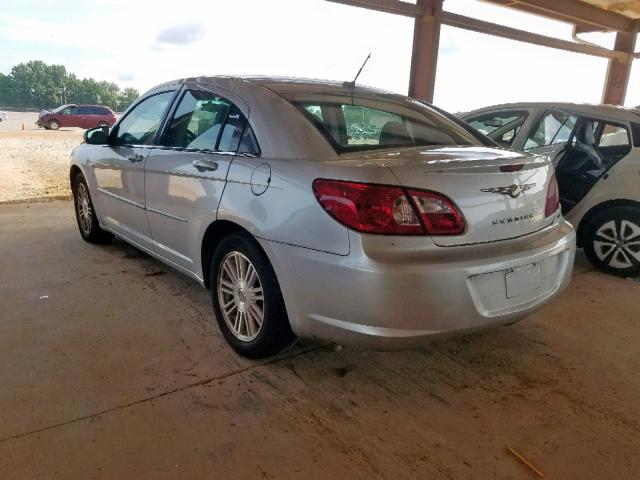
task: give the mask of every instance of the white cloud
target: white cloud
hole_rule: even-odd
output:
[[[159,33],[156,38],[156,42],[176,45],[183,45],[195,42],[202,39],[205,34],[205,30],[204,26],[198,23],[188,23],[186,24],[176,25],[168,28]]]

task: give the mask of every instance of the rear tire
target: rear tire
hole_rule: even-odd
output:
[[[55,120],[53,120],[48,123],[48,129],[53,130],[57,130],[60,128],[60,124]]]
[[[621,277],[640,276],[640,209],[628,206],[610,207],[599,213],[586,225],[582,242],[585,254],[594,267],[604,272]]]
[[[255,240],[248,233],[234,233],[222,240],[215,251],[212,260],[210,281],[213,307],[218,324],[226,340],[240,355],[250,358],[264,358],[280,352],[295,340],[295,336],[291,330],[279,284],[274,271],[265,254]]]
[[[77,223],[81,235],[84,240],[90,243],[102,244],[111,242],[114,239],[112,234],[101,229],[98,221],[86,181],[83,174],[79,173],[74,177],[73,188],[73,196]]]
[[[98,122],[97,127],[109,127],[109,126],[108,122],[102,121],[100,122]]]

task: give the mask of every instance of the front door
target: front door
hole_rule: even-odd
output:
[[[70,106],[63,109],[60,116],[60,125],[64,127],[74,127],[79,126],[78,108],[74,105],[75,106]]]
[[[89,166],[94,173],[98,195],[96,199],[102,222],[117,233],[145,248],[152,249],[152,245],[145,203],[145,188],[144,181],[146,160],[164,115],[174,95],[174,91],[164,91],[145,98],[132,109],[114,128],[110,136],[110,145],[103,147],[104,151],[97,160],[90,162]]]
[[[242,108],[247,111],[242,101],[224,90],[223,95],[202,85],[187,85],[167,127],[161,146],[152,149],[147,160],[145,185],[148,216],[155,251],[160,255],[193,272],[195,261],[200,254],[200,233],[214,217],[225,185],[227,172],[237,150],[245,124],[245,117],[236,104],[242,104]]]

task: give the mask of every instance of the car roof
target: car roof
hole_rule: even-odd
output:
[[[251,86],[260,87],[265,87],[278,93],[296,93],[308,92],[311,90],[316,90],[324,92],[347,93],[353,92],[358,93],[383,94],[399,95],[382,89],[356,84],[353,89],[344,85],[344,81],[297,77],[275,76],[245,75],[219,75],[217,76],[202,76],[185,78],[168,82],[155,86],[152,90],[163,87],[180,84],[185,82],[204,83],[209,83],[214,84],[222,82],[226,85],[239,87],[237,89],[243,89]]]
[[[640,121],[640,110],[613,105],[599,104],[588,104],[564,102],[519,102],[517,103],[507,103],[486,107],[466,113],[463,117],[468,118],[482,113],[501,110],[536,109],[558,109],[586,115],[599,116],[626,122],[633,121],[635,122]]]

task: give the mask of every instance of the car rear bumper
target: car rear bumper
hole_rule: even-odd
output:
[[[542,231],[513,240],[460,247],[439,247],[424,249],[425,238],[371,237],[358,237],[361,241],[353,240],[349,256],[341,256],[270,242],[265,247],[272,258],[281,285],[292,327],[299,336],[376,349],[398,349],[418,346],[434,338],[471,332],[489,327],[516,322],[553,299],[569,284],[575,255],[575,231],[566,221]],[[534,285],[517,279],[520,271],[525,279],[535,277]]]

